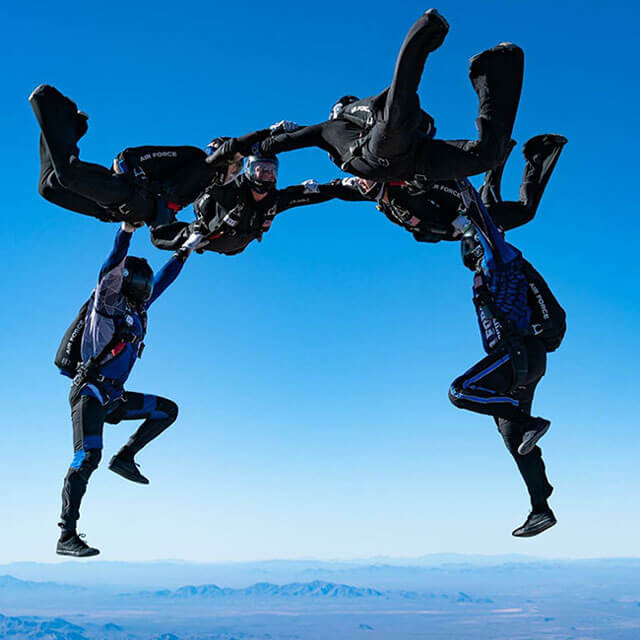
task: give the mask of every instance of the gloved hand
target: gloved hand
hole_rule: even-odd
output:
[[[206,162],[209,164],[224,164],[230,162],[235,154],[237,145],[237,138],[231,138],[221,144],[219,148],[206,158]]]
[[[320,186],[319,182],[313,179],[303,181],[301,184],[304,186],[304,193],[319,193],[319,186]]]
[[[471,226],[471,222],[468,217],[462,214],[460,214],[450,223],[453,228],[453,239],[458,238],[462,236],[467,229]]]
[[[282,120],[270,126],[269,128],[272,134],[275,135],[281,133],[287,133],[295,131],[301,127],[295,122],[286,120]]]
[[[193,251],[197,251],[205,247],[208,243],[207,238],[202,234],[196,231],[192,231],[188,238],[178,250],[173,254],[177,257],[185,261]]]
[[[133,233],[144,223],[133,224],[129,222],[123,221],[121,225],[121,229],[125,232],[129,233]]]

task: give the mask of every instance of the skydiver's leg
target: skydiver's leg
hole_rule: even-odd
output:
[[[40,125],[44,143],[54,169],[59,185],[97,203],[107,206],[117,206],[131,199],[135,193],[135,188],[125,176],[114,174],[108,169],[100,165],[83,162],[78,158],[79,152],[77,142],[86,131],[86,116],[78,112],[76,104],[48,85],[40,85],[31,95],[29,100]]]
[[[549,498],[553,492],[553,488],[547,478],[545,466],[540,448],[536,446],[523,456],[518,452],[528,425],[519,421],[507,420],[500,418],[495,418],[498,428],[503,438],[506,446],[514,459],[527,488],[531,503],[531,511],[523,524],[515,529],[511,534],[517,537],[529,537],[537,535],[556,524],[556,518],[548,503]],[[536,383],[535,381],[520,390],[521,403],[530,410]]]
[[[541,513],[550,509],[547,501],[553,490],[548,480],[541,450],[538,446],[524,456],[519,454],[518,450],[527,427],[527,422],[499,418],[495,418],[498,429],[504,440],[506,446],[514,459],[527,488],[530,498],[533,512]],[[536,381],[521,391],[520,397],[524,407],[530,412]]]
[[[516,140],[511,140],[509,146],[507,154],[502,163],[493,169],[486,172],[483,184],[478,191],[485,206],[489,207],[497,203],[502,202],[501,189],[501,181],[505,165],[511,152],[516,144]]]
[[[124,420],[145,420],[110,462],[109,468],[124,477],[133,481],[147,484],[148,480],[139,472],[134,460],[135,455],[143,448],[175,422],[178,414],[178,406],[172,401],[162,397],[132,392],[127,392],[121,404],[114,411],[107,413],[106,422],[116,424]]]
[[[523,402],[516,387],[514,360],[515,353],[503,347],[491,353],[454,381],[449,389],[449,397],[454,406],[486,415],[523,422],[531,422],[530,403]],[[524,338],[522,347],[526,352],[527,371],[519,385],[528,385],[537,382],[545,372],[546,364],[546,352],[541,341],[536,338]]]
[[[417,90],[422,76],[426,59],[429,53],[436,50],[443,42],[449,28],[445,19],[434,9],[430,9],[415,22],[405,38],[397,58],[392,84],[387,92],[382,121],[374,126],[369,144],[369,149],[373,155],[383,158],[392,158],[407,152],[413,143],[413,135],[420,123],[422,118]]]
[[[512,131],[521,91],[524,57],[522,49],[510,43],[499,45],[472,58],[470,70],[470,79],[479,99],[479,115],[477,121],[479,136],[477,140],[430,140],[422,137],[416,152],[416,173],[437,181],[456,179],[484,172],[501,164],[505,159],[509,149]]]
[[[46,200],[63,208],[108,222],[116,220],[113,213],[96,203],[67,189],[60,184],[56,176],[47,148],[41,134],[40,139],[40,163],[41,167],[38,186],[39,194]]]
[[[530,217],[534,216],[549,179],[555,167],[563,147],[567,142],[567,138],[554,134],[543,134],[530,139],[523,147],[523,152],[526,162],[520,192],[520,202],[532,212]]]
[[[499,180],[490,175],[493,171],[487,173],[481,194],[496,224],[506,231],[520,226],[532,220],[535,215],[546,186],[564,145],[568,141],[563,136],[546,134],[530,139],[524,146],[523,151],[526,162],[522,183],[520,189],[520,198],[519,202],[507,201],[500,201],[494,204],[490,201],[497,188],[499,197]]]
[[[74,448],[74,457],[64,481],[62,493],[62,508],[59,525],[61,529],[61,541],[71,538],[76,532],[76,524],[80,515],[79,511],[81,502],[86,490],[89,478],[100,462],[102,451],[102,438],[105,410],[101,402],[91,395],[80,395],[72,405],[71,410],[73,428]]]

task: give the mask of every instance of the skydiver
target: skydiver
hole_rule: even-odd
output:
[[[207,155],[213,152],[225,138],[217,138],[204,149],[191,146],[144,146],[125,149],[115,159],[111,169],[79,160],[78,142],[87,131],[87,114],[79,110],[74,102],[49,85],[41,85],[34,90],[29,99],[41,128],[39,193],[47,200],[64,208],[108,222],[116,221],[145,222],[152,225],[165,223],[172,219],[172,213],[188,205],[212,182],[223,184],[234,176],[239,167],[233,158],[225,166],[213,166],[205,162]],[[268,128],[254,132],[243,138],[243,144],[252,144],[278,131],[292,130],[297,127],[294,123],[283,121]]]
[[[454,224],[458,216],[462,202],[461,190],[458,181],[428,182],[414,181],[378,182],[352,177],[330,182],[336,198],[351,201],[374,201],[389,220],[411,232],[417,241],[428,242],[459,239],[461,232]],[[525,166],[518,201],[503,201],[501,194],[501,180],[504,164],[487,172],[484,183],[480,190],[484,203],[497,226],[505,231],[518,227],[530,221],[534,217],[546,186],[564,145],[568,141],[562,136],[551,134],[543,134],[530,139],[523,147]],[[511,150],[516,143],[512,141]]]
[[[391,86],[379,95],[360,100],[354,96],[345,96],[334,104],[328,121],[299,129],[295,132],[272,136],[254,146],[253,151],[268,155],[313,146],[327,150],[333,162],[343,170],[362,178],[378,181],[407,180],[419,175],[435,181],[449,180],[484,172],[499,165],[506,157],[521,90],[524,58],[522,50],[512,43],[502,43],[473,57],[470,66],[470,79],[479,99],[478,140],[435,140],[431,117],[421,110],[417,90],[427,56],[441,45],[448,31],[448,22],[434,9],[430,9],[417,20],[408,33],[399,53]],[[246,157],[253,149],[232,138],[206,160],[214,164],[229,158],[237,152]]]
[[[208,187],[194,203],[196,219],[192,222],[175,221],[166,225],[152,227],[151,232],[151,241],[157,248],[172,250],[178,247],[193,233],[202,238],[197,250],[201,252],[205,250],[232,256],[241,252],[254,240],[261,241],[263,234],[269,230],[276,215],[291,208],[325,202],[335,197],[333,185],[321,185],[313,180],[308,180],[299,185],[290,186],[283,189],[277,189],[278,158],[251,155],[245,159],[243,174],[224,186],[215,184]]]
[[[488,355],[452,382],[448,397],[456,407],[492,416],[522,475],[530,496],[532,508],[524,524],[511,533],[518,538],[535,536],[556,524],[556,519],[548,503],[553,488],[547,478],[541,451],[537,444],[550,427],[550,420],[530,415],[535,388],[545,373],[547,353],[557,349],[563,338],[566,327],[565,314],[542,277],[523,257],[519,250],[505,241],[469,181],[465,180],[463,194],[466,206],[464,221],[467,225],[461,240],[462,258],[465,266],[474,272],[473,297],[484,348]]]
[[[56,358],[62,373],[73,378],[69,397],[73,427],[74,457],[64,481],[62,493],[62,509],[59,524],[61,531],[56,550],[58,554],[81,557],[97,555],[100,551],[87,545],[76,530],[80,507],[90,476],[99,464],[102,452],[104,423],[116,424],[123,420],[145,420],[125,444],[111,459],[109,468],[126,479],[141,484],[148,484],[148,479],[141,474],[135,458],[139,451],[176,421],[178,407],[173,401],[159,396],[125,391],[124,386],[137,359],[142,353],[147,325],[147,310],[179,275],[187,258],[195,246],[193,239],[186,242],[155,275],[145,259],[127,256],[130,240],[135,229],[130,223],[122,223],[116,234],[114,247],[100,271],[97,286],[64,337]]]

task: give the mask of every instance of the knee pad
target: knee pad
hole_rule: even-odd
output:
[[[87,481],[92,473],[96,470],[101,460],[102,454],[102,449],[83,449],[76,452],[69,469],[76,472]]]

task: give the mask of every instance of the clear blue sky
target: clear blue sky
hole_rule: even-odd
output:
[[[570,138],[535,221],[509,237],[543,273],[569,313],[569,331],[562,349],[553,354],[533,411],[554,421],[543,445],[560,526],[534,540],[514,541],[509,532],[526,516],[528,501],[517,471],[490,419],[454,409],[447,400],[448,383],[482,354],[470,297],[470,280],[455,244],[420,245],[367,204],[330,203],[282,214],[265,238],[237,257],[193,256],[178,282],[153,309],[146,351],[130,379],[130,389],[170,396],[180,404],[180,420],[139,458],[152,485],[138,487],[101,468],[92,478],[80,525],[108,559],[184,558],[194,560],[411,555],[442,551],[579,556],[638,555],[638,370],[640,305],[637,299],[637,60],[638,9],[591,2],[503,2],[444,2],[437,7],[452,25],[444,46],[429,58],[420,91],[423,106],[435,116],[441,137],[475,137],[476,98],[467,79],[468,57],[505,39],[521,44],[526,54],[525,80],[515,136],[520,143],[541,132],[559,132]],[[0,52],[3,59],[3,286],[1,398],[3,526],[0,530],[0,561],[53,559],[61,482],[73,454],[66,385],[51,363],[59,337],[91,289],[116,228],[54,207],[37,196],[37,126],[26,98],[39,82],[55,84],[90,114],[90,129],[80,148],[84,159],[108,164],[123,147],[141,144],[205,144],[216,135],[238,135],[283,118],[309,123],[323,120],[335,98],[346,93],[373,95],[390,81],[397,49],[410,25],[428,5],[418,3],[170,2],[14,4],[5,20]],[[310,150],[281,156],[281,185],[338,174],[323,152]],[[169,255],[153,249],[144,230],[137,233],[132,248],[158,268]],[[515,197],[523,167],[519,146],[505,174],[504,195]],[[106,427],[105,459],[126,440],[135,423]]]

